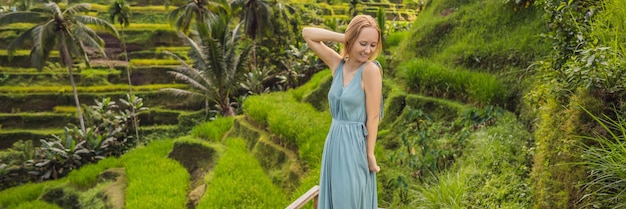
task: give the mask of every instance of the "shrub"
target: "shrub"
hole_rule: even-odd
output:
[[[22,157],[21,162],[12,162],[11,169],[0,168],[0,171],[9,178],[2,180],[2,189],[24,183],[23,174],[28,173],[31,178],[25,181],[36,179],[46,180],[64,177],[73,170],[79,168],[88,163],[92,163],[111,156],[120,156],[136,145],[138,135],[133,136],[135,129],[134,114],[144,110],[142,99],[128,95],[127,100],[119,99],[126,107],[121,109],[108,98],[96,102],[96,105],[86,108],[87,125],[92,125],[83,131],[75,125],[71,124],[65,127],[61,135],[53,135],[49,138],[41,139],[41,147],[35,148],[34,154],[25,149],[18,150],[28,157]]]

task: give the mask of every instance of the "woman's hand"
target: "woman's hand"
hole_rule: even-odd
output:
[[[376,173],[378,173],[380,170],[380,166],[377,165],[376,158],[374,155],[368,155],[368,166],[370,171]]]

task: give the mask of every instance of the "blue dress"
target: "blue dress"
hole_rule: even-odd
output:
[[[343,71],[344,61],[342,60],[336,70],[328,95],[330,110],[333,119],[325,142],[321,165],[319,203],[318,201],[318,209],[377,209],[377,193],[375,173],[369,170],[366,152],[366,142],[367,130],[365,124],[366,120],[365,93],[362,87],[362,72],[365,65],[360,66],[350,82],[343,87]]]

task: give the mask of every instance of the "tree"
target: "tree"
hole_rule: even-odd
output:
[[[358,4],[363,3],[359,0],[350,0],[349,3],[350,7],[349,8],[349,14],[353,17],[357,16],[358,14]]]
[[[32,65],[41,71],[52,50],[58,50],[61,58],[61,63],[67,67],[77,109],[77,115],[79,119],[82,131],[86,131],[77,91],[73,76],[73,58],[78,58],[84,60],[87,65],[89,65],[89,58],[85,49],[87,46],[95,48],[102,55],[106,56],[103,50],[104,42],[95,31],[86,25],[94,25],[102,28],[118,37],[118,31],[110,24],[104,20],[95,17],[77,14],[89,11],[90,5],[85,3],[72,5],[68,6],[63,12],[55,2],[51,2],[44,4],[46,10],[39,12],[33,12],[23,11],[11,12],[0,16],[0,25],[15,23],[20,22],[38,24],[23,33],[10,43],[7,50],[10,60],[17,47],[24,45],[25,41],[31,40],[31,48],[30,57]]]
[[[221,11],[222,6],[226,3],[222,2],[214,2],[206,0],[189,0],[187,4],[181,6],[171,11],[168,15],[168,21],[179,31],[181,31],[186,34],[188,33],[192,25],[191,21],[195,21],[197,28],[202,27],[212,20],[216,18],[217,13]]]
[[[267,3],[263,0],[235,0],[233,4],[242,8],[241,15],[241,19],[244,26],[244,32],[248,37],[252,39],[253,43],[252,53],[253,59],[253,65],[255,69],[257,67],[256,56],[256,40],[257,36],[269,35],[271,32],[271,18],[272,16],[270,8]]]
[[[178,96],[190,96],[204,99],[205,103],[205,111],[208,116],[209,108],[209,102],[214,102],[221,112],[221,116],[234,116],[235,112],[231,106],[230,98],[232,92],[238,90],[238,79],[244,70],[251,45],[245,43],[240,41],[239,24],[231,31],[229,27],[231,20],[231,15],[228,13],[218,16],[213,23],[207,25],[208,33],[199,33],[199,39],[193,39],[189,37],[185,39],[191,47],[189,54],[190,59],[193,60],[193,64],[189,65],[180,57],[172,53],[168,53],[180,61],[182,65],[169,72],[169,73],[190,85],[191,89],[187,90],[183,89],[169,88],[162,89],[162,91],[171,93]]]
[[[131,76],[131,69],[128,63],[129,62],[127,50],[125,40],[124,28],[129,26],[130,24],[131,13],[129,4],[124,0],[117,0],[109,6],[109,11],[111,22],[116,22],[120,24],[121,30],[121,45],[123,50],[125,63],[126,61],[127,78],[129,86],[129,100],[136,99],[135,95],[133,94]],[[138,127],[138,121],[136,113],[134,108],[130,108],[133,119],[133,127],[134,125],[136,139],[139,140]],[[129,101],[129,104],[133,104],[133,102]]]

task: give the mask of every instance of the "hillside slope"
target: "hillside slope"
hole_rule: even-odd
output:
[[[506,98],[487,97],[483,100],[480,95],[468,92],[462,88],[468,89],[477,84],[465,84],[455,89],[455,81],[444,80],[429,86],[416,86],[420,93],[428,95],[482,105],[497,105],[512,111],[519,111],[520,98],[524,87],[524,79],[528,78],[529,68],[534,62],[547,55],[550,45],[545,43],[540,36],[545,27],[541,17],[543,13],[542,9],[535,6],[520,7],[510,2],[481,0],[475,1],[442,0],[429,2],[401,43],[394,50],[393,57],[396,77],[406,77],[406,69],[413,67],[405,63],[413,61],[423,62],[427,66],[436,66],[436,71],[454,71],[456,76],[467,76],[473,74],[480,73],[499,81],[500,88],[507,89],[501,95]]]

